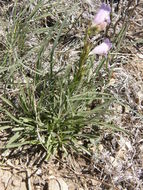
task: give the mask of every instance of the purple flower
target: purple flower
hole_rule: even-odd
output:
[[[110,23],[110,17],[111,7],[108,5],[104,3],[103,3],[99,9],[93,20],[92,25],[93,26],[97,26],[102,30],[106,28],[104,27],[108,26],[106,25]]]
[[[108,38],[106,38],[102,43],[94,48],[89,54],[90,55],[98,54],[99,55],[107,55],[112,46],[112,44]]]

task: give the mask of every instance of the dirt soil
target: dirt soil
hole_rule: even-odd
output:
[[[113,120],[116,125],[130,132],[127,134],[122,132],[110,133],[105,133],[101,138],[101,144],[97,147],[92,159],[85,156],[83,157],[76,157],[70,155],[65,159],[52,158],[48,161],[45,160],[45,153],[40,150],[37,153],[37,149],[32,147],[28,150],[25,148],[21,148],[19,152],[14,151],[1,154],[0,173],[0,190],[142,190],[143,188],[143,41],[140,42],[143,36],[142,28],[143,24],[142,15],[143,17],[143,3],[141,2],[140,7],[137,9],[134,24],[134,30],[132,30],[132,24],[127,32],[127,36],[125,40],[126,49],[118,53],[116,60],[116,65],[113,70],[113,76],[109,83],[109,87],[114,95],[124,103],[121,105],[115,103],[111,106],[112,114],[107,120]],[[6,135],[1,132],[0,137]],[[9,158],[4,156],[10,153]],[[131,40],[134,45],[130,45]]]

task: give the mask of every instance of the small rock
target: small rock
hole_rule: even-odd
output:
[[[50,179],[49,182],[48,187],[49,185],[49,190],[60,190],[59,184],[58,184],[57,180],[53,179]],[[47,188],[47,190],[48,190],[48,189]]]
[[[68,187],[64,180],[61,178],[56,178],[52,176],[51,178],[50,176],[48,187],[49,185],[49,189],[47,190],[68,190]]]

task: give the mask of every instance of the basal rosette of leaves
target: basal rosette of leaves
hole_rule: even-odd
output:
[[[113,129],[118,130],[113,125],[104,121],[105,113],[108,114],[108,106],[115,100],[110,94],[103,89],[104,79],[98,75],[103,64],[105,63],[112,45],[109,39],[104,39],[102,43],[95,47],[90,38],[106,28],[106,27],[110,22],[110,14],[111,10],[109,6],[110,5],[102,4],[91,24],[90,23],[85,32],[84,44],[80,54],[79,61],[73,65],[67,64],[64,68],[55,70],[54,68],[57,62],[55,60],[54,56],[62,35],[62,33],[66,27],[67,15],[62,23],[57,22],[49,29],[41,29],[43,33],[42,36],[46,36],[40,45],[39,49],[35,46],[28,50],[24,47],[27,42],[27,36],[33,34],[31,23],[37,22],[46,15],[37,16],[39,9],[42,10],[42,0],[34,8],[32,12],[28,14],[26,11],[27,7],[16,14],[16,4],[13,11],[13,18],[14,22],[9,27],[7,34],[7,39],[9,42],[7,47],[8,51],[5,52],[5,68],[7,68],[6,72],[9,72],[9,76],[6,80],[11,81],[15,81],[15,75],[19,76],[17,83],[13,82],[13,93],[11,96],[8,92],[4,92],[0,97],[2,104],[0,110],[4,118],[0,128],[1,131],[5,131],[10,134],[10,138],[4,144],[1,148],[3,149],[18,148],[24,145],[37,145],[41,147],[47,152],[47,156],[59,154],[61,152],[68,154],[72,152],[83,152],[91,155],[92,149],[95,145],[95,142],[106,129]],[[53,42],[48,55],[47,54],[48,66],[45,70],[42,64],[44,54],[51,41]],[[94,57],[96,54],[101,55],[102,58],[98,67],[94,68]],[[33,51],[37,61],[33,60],[32,65],[27,65],[26,59],[33,56]],[[27,70],[32,73],[31,77],[27,76]],[[39,29],[38,27],[38,32],[34,28],[34,32],[38,35]],[[15,67],[13,70],[13,61],[15,63]],[[41,38],[41,35],[37,37]]]

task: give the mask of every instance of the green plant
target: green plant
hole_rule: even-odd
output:
[[[99,75],[103,64],[109,59],[103,58],[95,69],[93,57],[87,57],[92,44],[88,44],[88,35],[86,33],[85,44],[79,60],[72,64],[68,61],[64,67],[58,65],[58,60],[56,57],[56,51],[60,46],[62,39],[62,35],[68,31],[68,17],[72,14],[67,11],[65,18],[59,21],[57,20],[52,27],[39,27],[41,19],[52,14],[50,12],[50,7],[45,13],[44,6],[40,0],[39,3],[35,5],[32,11],[29,11],[31,3],[24,7],[17,13],[17,1],[15,4],[13,11],[13,23],[9,26],[6,38],[6,48],[4,53],[4,57],[2,65],[2,75],[1,80],[6,82],[4,92],[0,97],[2,104],[0,110],[4,117],[4,119],[8,124],[6,125],[1,122],[0,130],[5,130],[9,133],[11,137],[3,148],[13,148],[25,145],[41,145],[47,152],[48,157],[64,151],[67,155],[70,151],[82,151],[90,154],[90,149],[94,144],[94,140],[99,137],[103,130],[104,129],[109,128],[117,130],[113,125],[104,121],[105,111],[108,115],[108,107],[115,99],[106,91],[102,87],[105,82],[103,77]],[[29,39],[33,35],[37,39],[36,45],[28,45]],[[8,86],[11,90],[11,94],[8,90]]]

